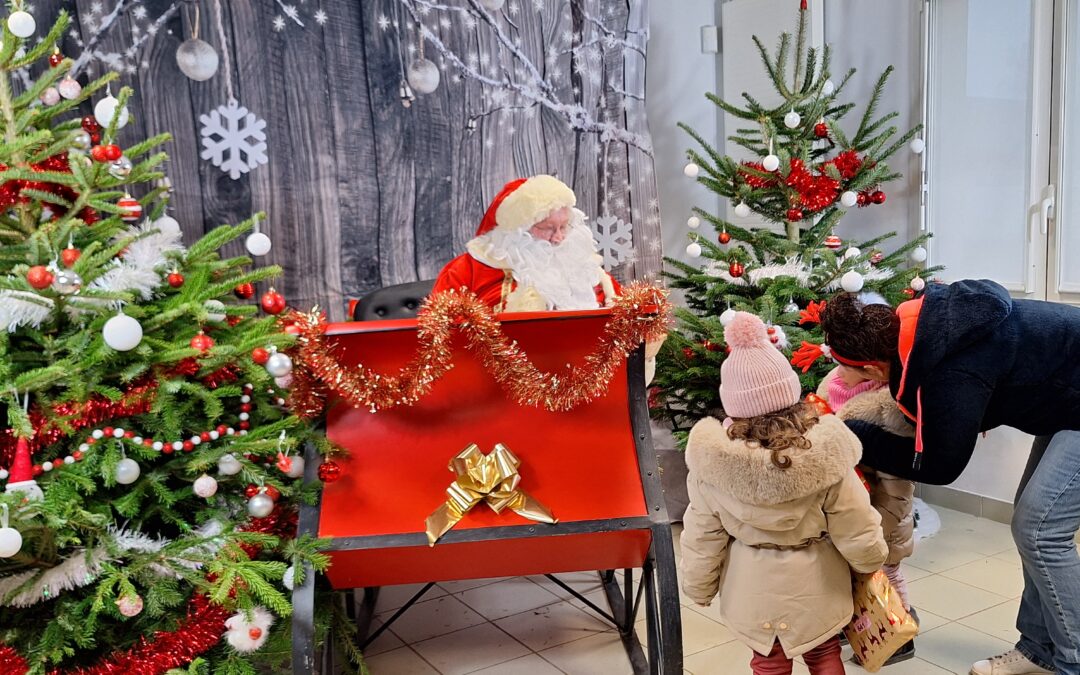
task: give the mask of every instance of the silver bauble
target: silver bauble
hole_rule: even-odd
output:
[[[275,353],[270,355],[265,367],[268,373],[274,377],[283,377],[291,373],[293,366],[291,358],[287,355],[282,353]]]
[[[220,475],[227,476],[234,475],[240,472],[242,468],[241,463],[231,454],[224,454],[218,461],[218,472]]]
[[[81,277],[72,270],[62,269],[55,274],[52,286],[53,290],[63,295],[71,295],[79,292],[83,284]]]
[[[423,94],[429,94],[433,92],[438,88],[440,81],[440,73],[438,67],[431,61],[424,59],[418,59],[409,64],[407,79],[409,84],[416,93]]]
[[[120,179],[128,177],[131,173],[133,169],[133,164],[130,159],[125,156],[120,156],[122,157],[109,165],[109,174],[114,177]]]
[[[274,505],[273,500],[267,495],[263,493],[258,493],[249,499],[247,505],[247,512],[253,517],[260,518],[268,516],[273,511]]]
[[[185,41],[178,48],[176,54],[176,61],[181,71],[189,78],[196,81],[204,81],[212,77],[218,69],[219,57],[215,49],[205,41],[193,38]]]
[[[117,463],[114,476],[117,484],[127,485],[136,481],[141,474],[141,470],[137,462],[129,458],[124,458]]]
[[[85,131],[78,131],[72,138],[72,146],[81,150],[86,150],[90,148],[92,144],[92,140],[89,133]]]

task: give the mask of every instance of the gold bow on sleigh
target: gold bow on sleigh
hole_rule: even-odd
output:
[[[426,532],[430,546],[434,546],[438,539],[460,521],[469,510],[481,501],[485,501],[497,514],[508,508],[526,518],[539,522],[552,523],[557,522],[548,508],[517,487],[522,477],[517,471],[520,461],[505,445],[497,444],[491,453],[484,455],[476,444],[471,444],[450,461],[448,468],[458,476],[446,491],[449,499],[426,518]]]

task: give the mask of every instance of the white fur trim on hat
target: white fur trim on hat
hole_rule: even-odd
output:
[[[560,208],[576,206],[576,197],[573,191],[561,181],[549,175],[538,175],[530,178],[505,198],[496,211],[495,218],[498,227],[508,229],[526,229],[543,220],[553,211]]]

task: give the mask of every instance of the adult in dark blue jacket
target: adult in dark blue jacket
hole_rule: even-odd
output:
[[[897,436],[866,423],[848,422],[864,444],[863,462],[877,470],[924,483],[946,484],[955,480],[969,463],[979,432],[1006,425],[1037,436],[1016,495],[1012,531],[1022,559],[1025,586],[1017,622],[1021,637],[1013,651],[975,664],[971,675],[1080,675],[1080,563],[1074,538],[1080,527],[1080,367],[1080,308],[1040,301],[1012,299],[1002,286],[987,280],[928,285],[923,294],[893,310],[881,305],[863,305],[856,295],[840,294],[829,302],[821,317],[826,339],[834,358],[844,367],[857,368],[868,378],[888,382],[894,397],[915,428],[915,439]]]

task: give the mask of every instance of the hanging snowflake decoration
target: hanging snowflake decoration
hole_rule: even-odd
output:
[[[618,265],[631,260],[633,253],[633,246],[632,225],[623,221],[612,215],[605,215],[596,219],[593,230],[599,249],[603,256],[605,269],[610,270]]]
[[[234,100],[230,100],[227,104],[200,116],[203,151],[201,157],[209,160],[236,181],[242,175],[268,162],[265,128],[267,123]]]

